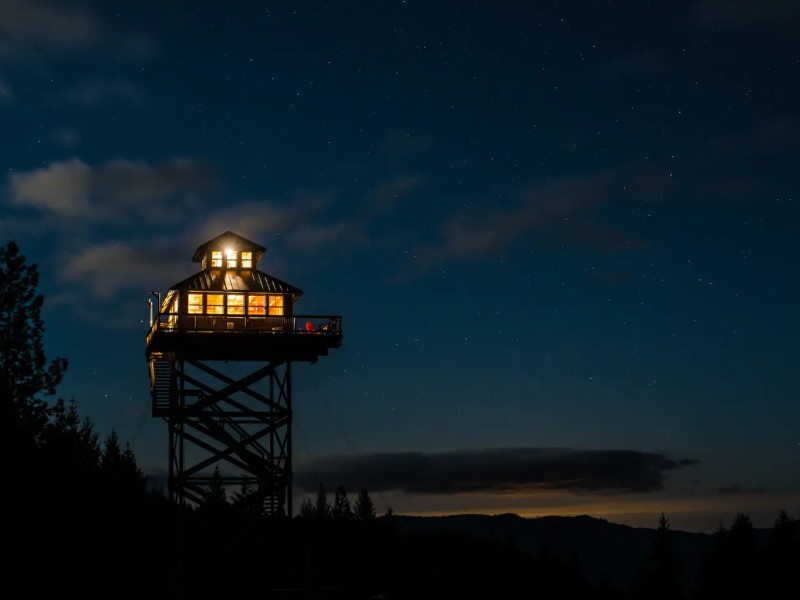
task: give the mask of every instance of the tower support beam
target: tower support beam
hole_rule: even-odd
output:
[[[263,514],[290,515],[292,511],[291,474],[291,434],[292,412],[291,385],[291,362],[271,361],[235,379],[206,362],[175,357],[171,360],[168,389],[174,390],[169,402],[159,404],[159,415],[167,421],[169,437],[169,475],[168,488],[170,499],[178,503],[202,504],[217,484],[240,491],[246,488]]]

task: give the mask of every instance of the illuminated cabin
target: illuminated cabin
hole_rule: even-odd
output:
[[[297,315],[294,306],[303,293],[299,289],[257,269],[266,248],[229,231],[199,246],[192,257],[202,270],[169,288],[146,335],[146,356],[149,368],[153,415],[166,420],[169,438],[169,496],[172,501],[202,504],[208,498],[214,481],[209,471],[216,465],[222,465],[222,484],[253,489],[247,500],[257,512],[272,515],[292,515],[292,464],[291,455],[292,393],[291,362],[315,362],[329,351],[342,345],[341,316]]]
[[[294,305],[303,293],[300,289],[258,270],[258,263],[265,253],[266,248],[229,231],[197,247],[192,260],[202,266],[201,271],[172,286],[165,296],[147,338],[147,354],[178,353],[183,358],[203,360],[277,360],[314,362],[331,348],[341,346],[341,316],[295,315]]]

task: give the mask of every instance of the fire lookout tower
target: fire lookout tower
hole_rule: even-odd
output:
[[[197,247],[192,260],[201,264],[201,271],[170,287],[159,307],[146,338],[146,357],[149,369],[153,416],[163,418],[168,425],[169,447],[168,495],[173,502],[201,504],[208,498],[213,479],[211,469],[218,467],[222,486],[239,485],[251,491],[247,498],[259,512],[270,515],[292,514],[292,484],[291,429],[292,421],[291,362],[314,362],[342,343],[341,316],[295,315],[293,307],[303,291],[256,269],[266,248],[229,231]],[[234,366],[247,372],[230,374]]]

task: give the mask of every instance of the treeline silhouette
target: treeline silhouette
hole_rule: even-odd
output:
[[[13,241],[0,250],[0,390],[5,486],[5,591],[22,597],[97,598],[145,596],[151,598],[226,598],[248,593],[264,598],[338,598],[357,599],[498,598],[521,599],[564,597],[631,600],[642,598],[694,600],[731,597],[779,597],[779,590],[796,588],[796,570],[800,562],[797,522],[782,511],[765,541],[760,541],[747,514],[739,514],[728,528],[721,526],[687,585],[669,521],[663,514],[654,532],[652,545],[631,582],[595,581],[586,577],[585,556],[553,554],[543,545],[536,552],[523,551],[510,535],[501,540],[445,531],[402,533],[391,510],[379,516],[367,490],[360,488],[353,501],[341,484],[331,495],[321,483],[315,500],[305,499],[295,517],[267,517],[249,502],[247,486],[232,493],[221,484],[222,477],[215,471],[207,502],[198,507],[178,506],[148,486],[131,448],[122,448],[114,431],[101,441],[89,417],[80,417],[75,400],[52,399],[69,363],[63,358],[47,361],[41,337],[44,331],[36,265],[28,265]]]

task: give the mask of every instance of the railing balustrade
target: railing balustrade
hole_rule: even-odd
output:
[[[287,316],[265,315],[205,315],[167,312],[160,313],[154,321],[147,335],[148,344],[156,332],[170,333],[174,332],[213,333],[223,332],[242,333],[262,333],[288,335],[341,335],[341,316],[321,315],[297,315]]]

